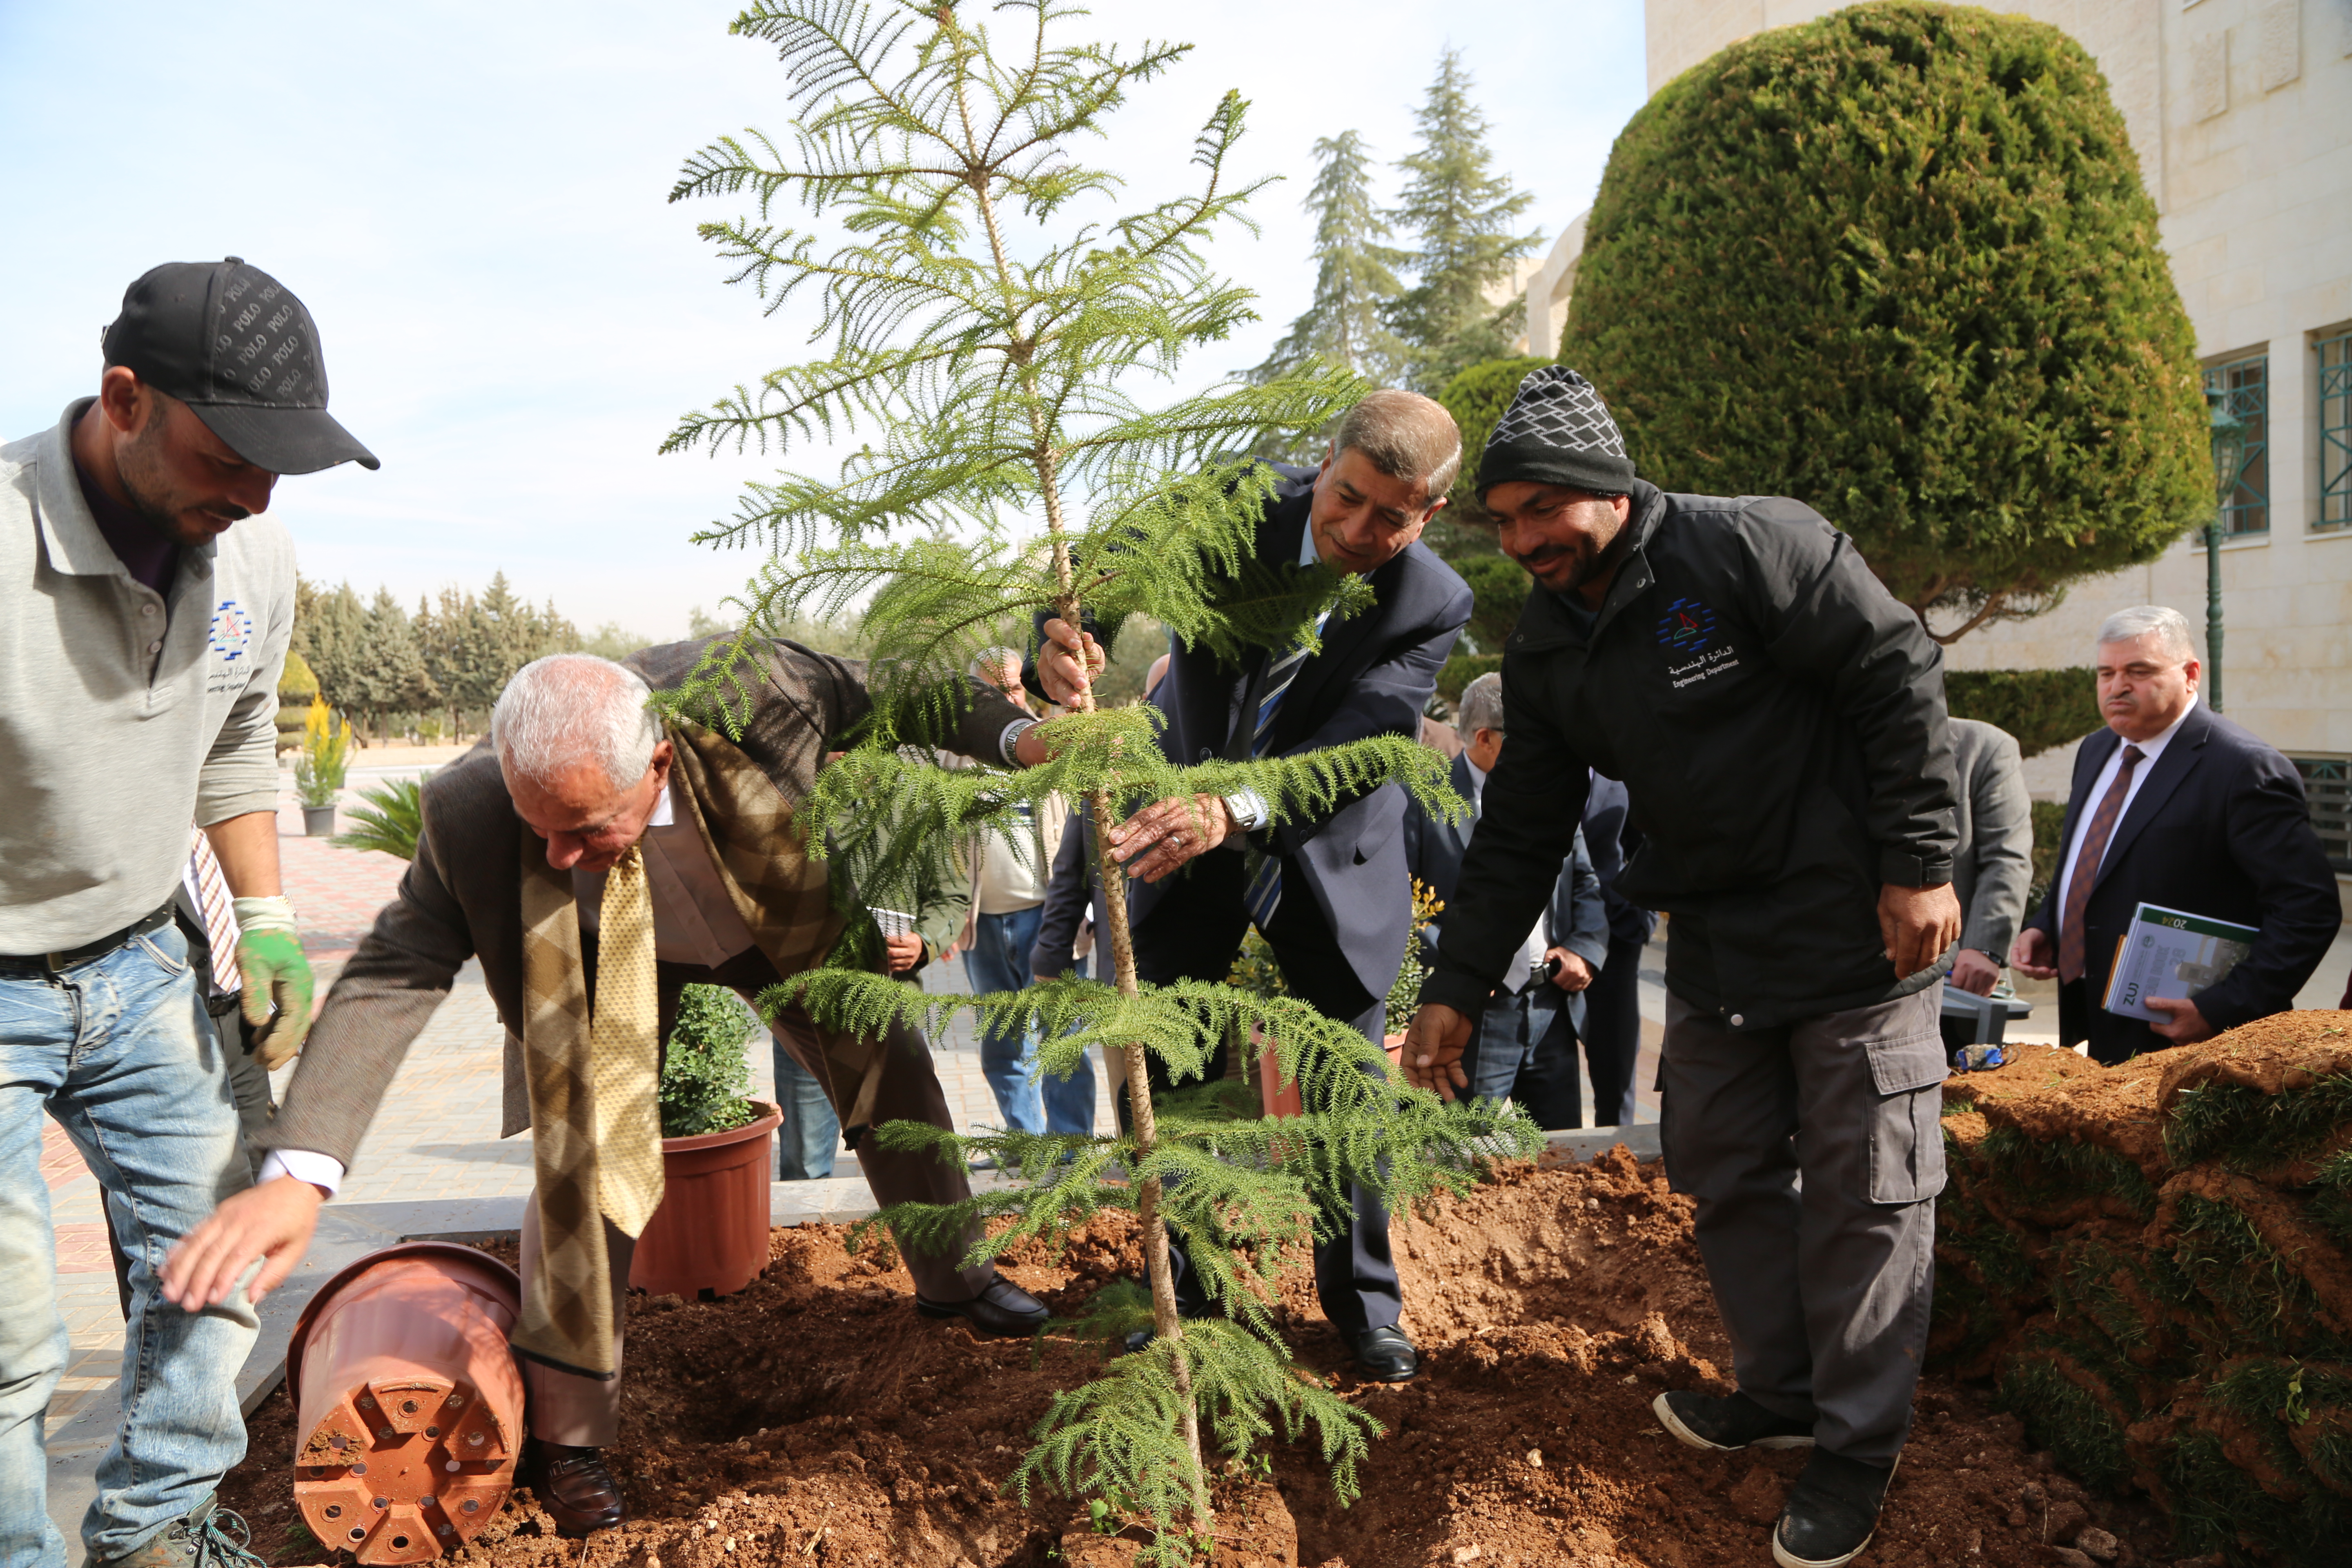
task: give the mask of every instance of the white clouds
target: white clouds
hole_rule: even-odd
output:
[[[733,289],[693,226],[735,210],[725,202],[665,203],[682,159],[719,133],[783,122],[780,72],[768,47],[725,36],[735,5],[701,0],[587,0],[562,8],[429,0],[365,8],[241,0],[198,7],[132,0],[103,7],[0,0],[0,144],[9,150],[9,246],[0,249],[0,289],[17,305],[0,398],[0,435],[37,430],[96,381],[96,340],[131,277],[158,261],[239,253],[301,294],[320,323],[338,415],[386,464],[284,481],[278,501],[311,575],[416,594],[499,570],[585,626],[613,619],[652,635],[681,635],[688,605],[712,605],[743,580],[750,560],[686,543],[775,458],[654,455],[677,415],[803,353],[803,333]],[[1389,160],[1411,146],[1411,114],[1447,42],[1464,49],[1505,167],[1538,198],[1530,225],[1552,235],[1589,200],[1612,137],[1642,96],[1641,9],[1633,0],[1520,5],[1474,17],[1439,6],[1300,0],[1280,6],[1213,0],[1176,7],[1121,0],[1096,5],[1092,31],[1129,44],[1170,33],[1198,47],[1164,81],[1146,87],[1087,155],[1129,174],[1132,199],[1181,190],[1192,132],[1228,86],[1254,100],[1242,171],[1306,174],[1311,141],[1354,126]],[[1261,291],[1269,340],[1308,297],[1303,178],[1292,178],[1255,204],[1261,237],[1234,236],[1215,253],[1218,267]],[[1224,363],[1194,362],[1200,379],[1255,362],[1264,344],[1235,341]]]

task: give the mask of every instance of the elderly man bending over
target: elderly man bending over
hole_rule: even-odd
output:
[[[226,1201],[169,1260],[166,1284],[183,1306],[223,1300],[257,1256],[256,1300],[300,1261],[322,1199],[341,1179],[405,1053],[469,956],[476,957],[507,1033],[505,1133],[532,1128],[536,1182],[522,1236],[523,1307],[512,1341],[525,1369],[533,1452],[526,1479],[569,1535],[618,1523],[624,1502],[600,1452],[616,1438],[626,1281],[634,1242],[662,1197],[656,1085],[659,1054],[685,984],[724,984],[748,996],[820,963],[847,923],[792,820],[824,755],[870,710],[861,668],[782,642],[766,647],[753,717],[739,742],[688,722],[663,726],[647,706],[650,687],[680,683],[708,646],[692,642],[642,651],[625,667],[583,654],[546,658],[520,670],[497,702],[490,740],[426,784],[415,861],[330,994],[280,1113],[259,1142],[272,1150],[254,1190]],[[877,1038],[835,1035],[795,1012],[778,1020],[789,1050],[824,1085],[854,1148],[867,1127],[898,1119],[953,1126],[920,1035],[900,1026]],[[986,1266],[906,1248],[919,1311],[1000,1334],[1029,1332],[1048,1316],[1041,1304]],[[970,1191],[960,1165],[866,1145],[859,1160],[878,1202],[952,1203]],[[948,745],[1020,766],[1044,760],[1028,715],[979,686]]]

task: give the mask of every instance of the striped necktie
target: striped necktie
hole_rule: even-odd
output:
[[[1253,758],[1264,755],[1268,748],[1273,724],[1287,689],[1310,655],[1310,647],[1304,641],[1268,668],[1254,724],[1250,753]],[[1252,849],[1245,883],[1244,902],[1252,921],[1262,933],[1265,931],[1281,900],[1281,858]],[[1317,617],[1314,630],[1318,638],[1329,616],[1328,610]]]
[[[2120,764],[2112,784],[2086,827],[2068,882],[2061,916],[2059,973],[2063,984],[2083,979],[2088,966],[2084,925],[2088,901],[2105,853],[2130,791],[2137,765],[2145,755],[2137,746],[2126,744],[2121,750]]]
[[[236,957],[239,929],[222,868],[202,828],[192,828],[190,860],[184,878],[204,922],[210,949],[211,994],[228,995],[240,992],[243,982]]]

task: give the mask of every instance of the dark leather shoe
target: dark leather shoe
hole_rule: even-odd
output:
[[[1726,1396],[1712,1396],[1691,1391],[1670,1391],[1657,1395],[1652,1407],[1665,1430],[1688,1447],[1711,1451],[1734,1451],[1746,1448],[1776,1449],[1814,1446],[1811,1423],[1776,1415],[1740,1392]]]
[[[1780,1568],[1841,1568],[1861,1553],[1870,1542],[1895,1468],[1875,1466],[1816,1448],[1791,1489],[1773,1532],[1773,1556]]]
[[[975,1298],[959,1302],[936,1302],[917,1295],[915,1304],[919,1314],[931,1319],[964,1318],[980,1333],[995,1337],[1027,1336],[1045,1325],[1052,1316],[1047,1307],[1001,1274]]]
[[[621,1491],[599,1448],[567,1446],[534,1440],[523,1479],[564,1538],[577,1539],[620,1523],[626,1514]]]
[[[1393,1325],[1369,1329],[1349,1336],[1356,1365],[1362,1376],[1373,1381],[1398,1383],[1412,1380],[1418,1373],[1417,1349],[1400,1327]]]

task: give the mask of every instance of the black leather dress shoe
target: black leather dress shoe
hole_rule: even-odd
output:
[[[567,1446],[534,1440],[528,1457],[523,1479],[557,1526],[560,1535],[574,1540],[621,1523],[626,1513],[622,1493],[599,1448]]]
[[[922,1316],[937,1319],[963,1318],[982,1334],[999,1337],[1027,1336],[1045,1325],[1052,1316],[1047,1307],[1001,1274],[976,1297],[964,1301],[939,1302],[916,1296],[916,1308]]]
[[[1412,1380],[1418,1372],[1417,1348],[1401,1328],[1393,1325],[1369,1329],[1349,1336],[1356,1365],[1362,1376],[1373,1381],[1395,1383]]]
[[[1780,1568],[1841,1568],[1861,1553],[1870,1542],[1894,1468],[1871,1465],[1816,1448],[1789,1495],[1772,1536],[1773,1556]]]

